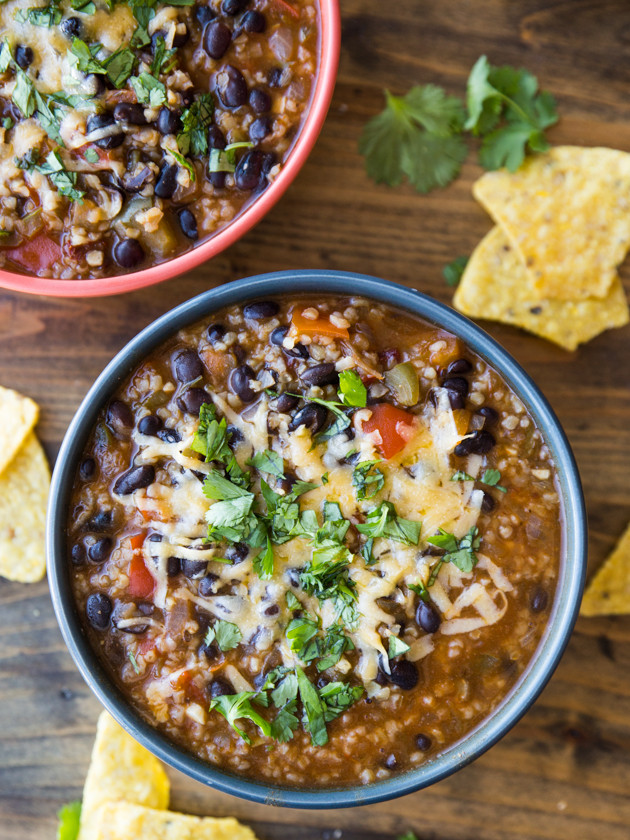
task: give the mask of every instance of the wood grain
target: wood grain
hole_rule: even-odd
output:
[[[449,303],[451,294],[441,278],[441,267],[456,255],[469,253],[491,224],[471,197],[470,186],[479,173],[472,152],[459,180],[446,190],[422,198],[406,187],[394,190],[374,185],[366,178],[356,142],[366,120],[381,108],[383,87],[402,93],[414,83],[432,81],[461,96],[470,66],[484,52],[493,62],[528,66],[557,97],[562,120],[553,130],[553,142],[610,145],[630,151],[630,7],[625,0],[396,0],[343,0],[343,57],[335,95],[324,131],[310,159],[280,204],[239,243],[190,275],[145,291],[116,298],[64,301],[0,292],[0,382],[31,394],[43,406],[39,433],[53,461],[67,423],[93,380],[114,353],[142,327],[174,305],[214,285],[249,274],[290,268],[336,268],[370,273],[413,286]],[[174,808],[201,814],[234,814],[251,823],[264,840],[390,838],[410,829],[426,840],[532,840],[537,839],[628,840],[630,817],[630,618],[580,620],[559,669],[535,706],[503,741],[470,767],[430,789],[392,803],[338,812],[298,812],[253,805],[210,791],[172,772]],[[80,797],[99,707],[72,664],[57,629],[45,583],[27,586],[0,581],[0,839],[53,838],[56,811],[63,802]],[[547,394],[569,436],[582,472],[590,521],[590,570],[597,568],[630,517],[630,377],[628,329],[609,332],[572,355],[510,328],[486,323],[486,328],[520,361]],[[628,291],[630,272],[622,271]]]

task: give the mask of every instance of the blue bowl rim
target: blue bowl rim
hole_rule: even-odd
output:
[[[298,808],[329,809],[377,803],[420,790],[456,772],[490,748],[526,713],[551,677],[570,638],[577,615],[585,578],[587,549],[587,520],[579,473],[570,445],[549,403],[527,373],[493,338],[461,314],[416,290],[386,280],[350,272],[314,270],[276,272],[244,278],[207,291],[173,308],[145,328],[111,360],[85,396],[65,435],[53,473],[47,522],[48,575],[54,608],[66,645],[87,684],[120,725],[166,764],[211,787],[259,803]],[[160,344],[180,329],[224,307],[264,296],[310,293],[362,296],[404,309],[459,336],[471,349],[491,364],[521,399],[539,426],[557,467],[564,521],[564,540],[558,585],[548,626],[530,663],[516,684],[491,714],[457,743],[419,767],[389,779],[361,786],[319,789],[296,789],[255,781],[220,770],[174,744],[139,716],[104,671],[85,638],[71,594],[64,534],[69,496],[79,456],[101,406],[133,368]]]

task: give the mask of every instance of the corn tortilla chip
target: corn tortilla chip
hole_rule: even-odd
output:
[[[34,401],[13,390],[0,386],[0,475],[15,456],[25,440],[28,434],[36,424],[39,414],[39,407]]]
[[[90,765],[84,787],[79,840],[92,840],[96,835],[96,815],[103,803],[112,800],[125,800],[131,804],[160,809],[168,808],[170,789],[169,782],[161,763],[147,750],[139,744],[120,727],[107,712],[100,714]],[[128,840],[136,836],[132,833],[127,833]]]
[[[504,170],[486,173],[474,185],[473,194],[498,224],[503,227],[513,245],[521,255],[539,298],[578,299],[606,296],[616,278],[616,268],[623,260],[630,246],[630,155],[610,148],[553,147],[548,153],[531,156],[515,174]]]
[[[253,832],[233,818],[196,817],[174,812],[157,810],[119,801],[108,803],[100,808],[95,821],[95,830],[92,836],[94,840],[257,840]]]
[[[50,480],[50,473],[44,452],[34,433],[30,432],[22,447],[5,470],[0,475],[0,575],[12,580],[26,583],[41,580],[45,573],[45,519]]]
[[[490,231],[473,252],[453,299],[454,306],[468,316],[499,321],[520,327],[555,343],[568,350],[572,350],[607,329],[622,326],[630,321],[627,301],[620,280],[616,278],[610,291],[604,299],[592,298],[578,301],[538,300],[531,279],[527,274],[522,261],[501,228],[496,227]]]
[[[630,524],[620,539],[616,547],[592,579],[584,595],[580,611],[581,615],[589,617],[599,615],[630,614]]]

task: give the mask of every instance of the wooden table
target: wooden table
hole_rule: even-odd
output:
[[[461,96],[469,69],[480,54],[487,53],[494,64],[526,65],[557,96],[562,120],[552,133],[553,142],[613,146],[630,151],[630,5],[624,0],[397,0],[343,0],[344,35],[339,81],[324,131],[308,163],[279,205],[241,242],[188,276],[145,291],[116,298],[64,301],[0,292],[0,382],[30,394],[43,406],[39,432],[52,462],[73,411],[102,367],[137,331],[170,307],[209,287],[252,273],[291,268],[338,268],[370,273],[416,287],[447,303],[452,295],[441,277],[441,267],[457,255],[469,253],[491,224],[471,197],[471,183],[480,173],[471,155],[460,179],[448,189],[423,198],[409,189],[379,187],[367,180],[356,142],[365,121],[382,107],[382,87],[402,93],[415,83],[434,82]],[[412,828],[422,839],[528,840],[548,838],[627,840],[630,833],[630,618],[580,620],[560,667],[536,705],[503,741],[470,767],[430,789],[392,803],[338,812],[298,812],[253,805],[214,792],[173,773],[172,807],[198,814],[237,815],[251,823],[262,838],[391,838]],[[71,661],[57,628],[45,583],[27,586],[0,582],[0,839],[43,840],[54,836],[55,813],[61,804],[80,797],[99,707]],[[590,519],[590,570],[597,568],[630,517],[630,382],[629,329],[608,332],[573,355],[512,329],[490,324],[485,326],[523,364],[549,397],[568,433],[581,468]]]

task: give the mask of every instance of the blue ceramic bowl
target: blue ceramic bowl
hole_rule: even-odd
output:
[[[166,313],[126,345],[99,376],[79,408],[64,439],[53,475],[47,526],[48,573],[55,611],[68,649],[87,683],[114,718],[135,738],[166,763],[208,786],[257,802],[300,808],[339,808],[378,802],[414,792],[446,777],[468,764],[499,740],[531,706],[551,676],[569,640],[581,598],[586,565],[587,523],[579,475],[569,444],[551,407],[529,376],[492,338],[463,316],[417,291],[369,276],[333,271],[292,271],[246,278],[208,291]],[[85,638],[71,592],[65,532],[69,501],[76,465],[101,407],[140,361],[175,332],[221,308],[255,298],[302,292],[364,296],[404,309],[455,334],[498,371],[523,402],[541,430],[557,466],[564,523],[564,536],[557,591],[546,631],[535,654],[516,685],[493,712],[468,735],[420,767],[387,780],[368,785],[331,789],[292,789],[253,781],[222,771],[183,750],[141,719],[104,671]]]

